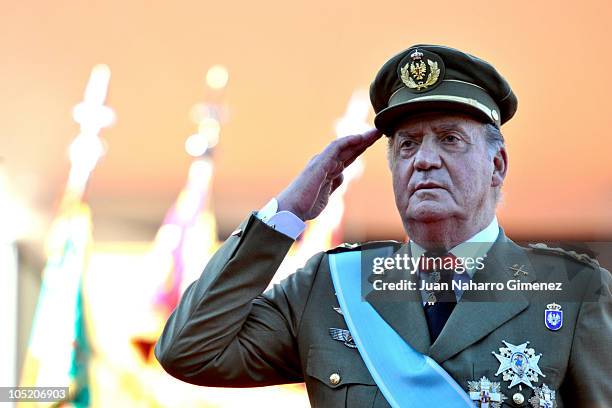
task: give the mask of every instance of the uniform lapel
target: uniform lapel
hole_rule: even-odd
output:
[[[378,291],[373,291],[366,295],[366,299],[386,322],[409,344],[420,353],[427,354],[431,344],[426,320],[422,305],[422,301],[418,290],[404,290],[392,292],[388,290]],[[369,279],[370,283],[375,279],[380,279],[384,282],[398,282],[404,279],[418,285],[418,276],[405,271],[391,270],[382,275],[372,275]],[[402,256],[408,252],[409,244],[403,244],[398,252]]]
[[[443,362],[478,341],[521,312],[529,305],[528,299],[518,292],[510,292],[490,291],[477,295],[473,292],[466,291],[452,313],[442,331],[430,350],[430,356],[439,363]],[[473,278],[474,283],[499,282],[506,286],[507,281],[515,278],[510,268],[515,265],[525,265],[524,269],[529,271],[528,275],[519,277],[524,282],[531,282],[535,280],[535,275],[524,250],[508,239],[500,227],[499,237],[488,253],[482,270],[476,272]]]

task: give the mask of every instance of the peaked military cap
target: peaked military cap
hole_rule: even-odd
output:
[[[376,115],[374,123],[377,128],[389,135],[398,121],[413,113],[440,110],[457,111],[473,115],[484,121],[500,126],[512,118],[517,109],[517,99],[509,84],[492,65],[481,59],[453,48],[436,45],[415,45],[394,56],[382,66],[370,87],[370,98]]]

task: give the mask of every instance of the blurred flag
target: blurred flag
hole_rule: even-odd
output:
[[[17,304],[18,268],[18,250],[16,242],[25,225],[24,219],[30,218],[22,205],[19,205],[9,185],[9,181],[5,171],[2,157],[0,157],[0,225],[4,226],[0,232],[0,326],[4,332],[0,338],[0,353],[3,357],[3,363],[0,367],[0,384],[11,385],[17,385],[17,325],[18,321]]]
[[[164,322],[177,305],[182,293],[189,284],[199,277],[205,265],[218,247],[216,222],[212,208],[210,199],[213,171],[213,164],[210,155],[195,159],[191,164],[186,185],[180,193],[176,202],[168,211],[156,236],[150,260],[159,268],[165,269],[166,276],[163,284],[155,295],[154,303],[156,308],[161,314],[161,318]]]
[[[82,202],[79,197],[67,192],[62,202],[59,215],[54,222],[47,243],[47,263],[43,273],[43,278],[22,376],[21,386],[68,386],[70,391],[68,400],[75,406],[88,406],[87,368],[88,348],[83,315],[81,285],[91,241],[91,226],[90,211],[87,205]],[[39,406],[51,406],[53,403],[39,403]]]
[[[80,125],[81,131],[70,146],[71,168],[66,190],[60,204],[58,215],[52,224],[46,244],[47,263],[42,274],[42,282],[22,374],[21,386],[46,386],[69,387],[68,397],[64,402],[64,406],[84,407],[89,405],[89,394],[87,364],[89,356],[89,348],[85,326],[82,290],[83,274],[86,268],[92,240],[92,226],[90,209],[82,199],[90,175],[105,150],[98,136],[100,130],[114,122],[114,112],[104,105],[110,78],[110,69],[105,65],[97,65],[92,70],[83,101],[74,108],[73,117]],[[58,403],[30,403],[26,406],[56,406]]]
[[[253,405],[253,401],[267,400],[265,405],[271,407],[303,407],[310,406],[302,385],[292,385],[257,389],[229,390],[224,388],[198,387],[172,378],[162,371],[152,355],[152,349],[167,319],[176,306],[186,287],[199,278],[204,268],[221,243],[217,239],[216,221],[211,201],[214,167],[212,149],[218,142],[222,123],[228,120],[228,108],[223,102],[223,89],[227,83],[228,73],[224,67],[217,65],[209,70],[206,77],[207,86],[216,91],[208,97],[213,102],[195,104],[189,115],[198,126],[198,132],[186,138],[185,151],[194,158],[189,170],[187,181],[174,204],[168,211],[153,243],[153,248],[147,256],[147,278],[164,283],[155,292],[153,303],[158,327],[156,335],[153,330],[141,330],[132,336],[131,342],[142,358],[143,365],[138,374],[140,387],[123,388],[122,392],[133,394],[133,402],[146,400],[146,405],[152,407],[183,406],[220,407],[240,407]]]
[[[206,85],[211,93],[209,97],[216,101],[209,103],[199,103],[193,106],[190,112],[190,117],[198,125],[198,131],[185,140],[185,151],[194,158],[190,167],[186,185],[179,194],[176,202],[168,211],[156,236],[149,260],[158,273],[165,274],[163,283],[154,296],[154,308],[159,320],[159,333],[167,319],[178,303],[181,295],[188,285],[199,277],[205,266],[220,244],[217,238],[216,222],[210,198],[214,165],[212,153],[219,140],[222,123],[228,120],[227,107],[223,101],[225,89],[229,79],[229,73],[223,65],[215,65],[206,72]]]

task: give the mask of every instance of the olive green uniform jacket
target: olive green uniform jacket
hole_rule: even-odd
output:
[[[294,241],[251,215],[226,241],[207,265],[200,278],[188,287],[166,325],[155,347],[156,357],[167,372],[178,379],[197,385],[221,387],[253,387],[305,381],[312,407],[389,407],[388,403],[374,382],[357,350],[330,337],[329,328],[347,328],[342,314],[335,310],[338,305],[330,275],[327,251],[313,256],[303,268],[263,293]],[[490,380],[502,382],[501,390],[507,398],[503,406],[527,406],[534,392],[523,384],[524,404],[516,405],[512,398],[519,386],[508,389],[509,382],[495,375],[500,363],[491,352],[499,353],[504,341],[516,345],[526,342],[541,356],[539,366],[545,377],[540,376],[535,386],[546,384],[556,392],[557,407],[604,407],[612,403],[610,346],[612,342],[612,309],[609,271],[554,252],[528,250],[513,243],[500,231],[499,237],[487,256],[484,269],[476,273],[474,281],[505,282],[513,278],[512,265],[524,265],[529,274],[521,277],[524,282],[559,282],[572,287],[580,299],[565,302],[553,291],[531,297],[520,295],[508,302],[470,302],[470,293],[464,293],[437,340],[431,344],[421,301],[390,301],[376,291],[367,298],[377,311],[412,347],[434,359],[467,391],[467,380],[477,380],[484,376]],[[564,313],[563,327],[557,331],[548,330],[544,324],[545,305],[553,302],[559,303]],[[586,295],[595,291],[600,299],[596,302],[587,302]],[[388,245],[400,247],[401,243],[389,241]],[[423,394],[423,407],[427,406],[427,396]]]

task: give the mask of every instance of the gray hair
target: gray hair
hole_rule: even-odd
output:
[[[485,127],[484,131],[487,143],[488,151],[490,159],[494,157],[502,148],[505,148],[505,141],[503,136],[499,128],[495,125],[488,123],[484,125]]]
[[[501,149],[505,148],[505,141],[503,135],[500,130],[498,126],[493,124],[487,123],[484,130],[487,143],[487,148],[490,161]],[[494,195],[495,201],[498,205],[502,199],[502,195],[501,186],[495,189]]]

